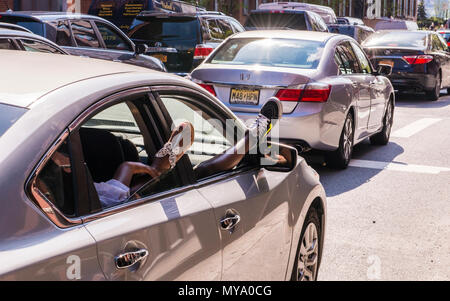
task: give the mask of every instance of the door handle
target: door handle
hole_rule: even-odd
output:
[[[120,269],[124,269],[130,267],[146,258],[147,257],[149,253],[147,249],[140,249],[136,251],[133,251],[121,254],[115,257],[115,263],[117,268]]]
[[[222,230],[228,230],[230,231],[239,223],[241,218],[240,217],[238,214],[233,214],[235,215],[228,216],[224,218],[220,221],[220,223]]]

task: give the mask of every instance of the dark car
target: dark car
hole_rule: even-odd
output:
[[[361,43],[366,39],[373,33],[375,32],[373,29],[367,26],[363,25],[359,25],[351,24],[353,25],[345,24],[329,24],[328,27],[329,31],[333,33],[337,33],[347,35],[355,39],[356,40],[360,43]]]
[[[18,50],[36,52],[42,52],[68,55],[68,53],[57,45],[47,39],[35,34],[24,31],[4,29],[0,27],[0,50]]]
[[[311,31],[329,32],[327,26],[321,16],[316,13],[311,11],[290,9],[280,10],[259,9],[251,11],[251,12],[244,26],[248,30],[280,29],[306,30]]]
[[[149,47],[147,54],[150,54],[160,59],[166,66],[168,71],[182,75],[187,74],[200,64],[222,41],[231,35],[245,30],[239,22],[235,19],[218,12],[212,12],[200,10],[193,13],[187,13],[169,12],[153,10],[149,11],[141,12],[132,23],[128,36],[136,43],[146,43]]]
[[[440,94],[440,90],[446,88],[450,93],[450,54],[449,49],[443,38],[435,32],[427,31],[404,31],[397,30],[389,32],[378,32],[371,35],[363,44],[364,49],[369,56],[373,65],[376,66],[381,63],[393,65],[393,69],[392,73],[389,77],[395,89],[400,92],[404,91],[425,92],[429,100],[437,100]]]
[[[12,12],[0,13],[0,17],[3,22],[15,24],[27,28],[36,34],[44,37],[55,43],[65,49],[69,54],[126,63],[161,71],[165,71],[164,65],[157,59],[150,56],[142,55],[145,51],[145,45],[140,45],[136,46],[123,32],[110,22],[99,17],[81,14],[76,14],[61,12]]]

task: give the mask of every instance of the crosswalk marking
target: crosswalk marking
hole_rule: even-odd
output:
[[[439,118],[422,118],[398,130],[397,130],[391,134],[391,137],[407,138],[419,132],[437,122],[443,120]]]
[[[441,172],[450,172],[450,168],[445,167],[441,167],[420,165],[408,164],[404,163],[390,162],[372,161],[366,160],[352,159],[349,164],[349,166],[355,167],[375,169],[386,170],[390,170],[408,172],[418,173],[433,174],[438,174]]]

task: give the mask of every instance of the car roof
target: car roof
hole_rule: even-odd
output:
[[[9,71],[0,73],[0,81],[2,85],[0,92],[0,103],[4,103],[22,107],[27,107],[44,95],[61,87],[90,78],[99,77],[114,74],[136,72],[155,72],[148,69],[127,64],[74,56],[11,50],[0,50],[0,64],[3,70]]]
[[[37,21],[47,22],[55,20],[68,19],[78,19],[82,18],[87,19],[93,19],[101,21],[105,21],[105,19],[92,15],[86,14],[66,12],[41,11],[40,11],[16,11],[10,12],[0,13],[0,15],[8,16],[27,17]]]
[[[305,39],[314,41],[318,41],[325,42],[330,38],[338,35],[333,33],[312,31],[294,30],[256,30],[254,31],[247,31],[235,34],[231,38],[273,38],[296,39]]]

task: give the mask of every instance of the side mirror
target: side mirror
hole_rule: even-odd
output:
[[[388,76],[392,74],[392,65],[384,64],[379,64],[377,68],[377,74],[380,75],[384,76]]]
[[[293,147],[283,144],[272,142],[270,142],[270,147],[273,151],[272,153],[260,158],[260,163],[262,168],[264,168],[269,171],[288,172],[292,171],[297,165],[298,154],[297,150]]]
[[[135,55],[145,54],[148,50],[148,46],[145,44],[139,44],[135,46]]]

